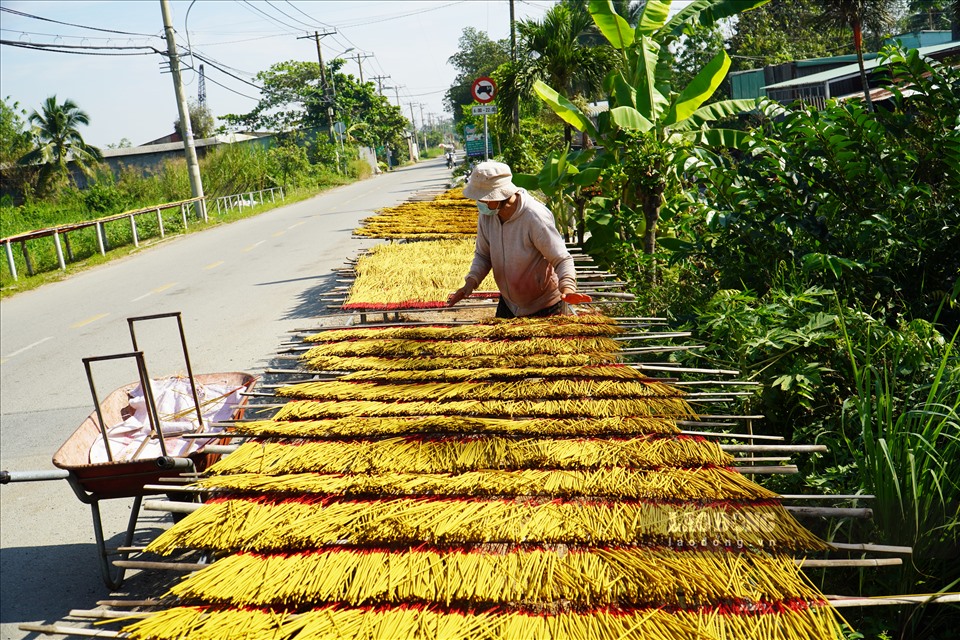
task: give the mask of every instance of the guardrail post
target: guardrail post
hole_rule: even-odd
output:
[[[102,222],[97,222],[95,226],[99,251],[101,255],[105,255],[106,251],[106,241],[105,230],[104,226]]]
[[[260,201],[260,204],[263,205],[264,203],[263,190],[260,190],[258,193]]]
[[[285,195],[284,190],[281,186],[280,191],[281,199],[282,201],[285,199]]]
[[[196,202],[197,209],[201,214],[202,219],[204,222],[208,222],[208,217],[207,212],[206,201],[205,199],[201,199]]]
[[[22,252],[25,262],[26,269],[29,276],[33,276],[34,274],[33,266],[26,245],[26,241],[24,240],[20,242]]]
[[[63,231],[63,239],[66,251],[66,257],[68,261],[73,262],[75,259],[72,250],[71,244],[69,240],[69,236],[67,231]]]
[[[133,242],[135,247],[139,247],[139,242],[138,237],[135,220],[135,216],[131,213],[129,216],[131,224]]]
[[[275,188],[271,188],[270,190],[271,196],[271,201],[272,203],[275,202]]]
[[[5,245],[6,254],[10,271],[14,281],[18,280],[18,275],[12,251],[11,242],[7,241]]]
[[[59,266],[61,270],[65,270],[65,264],[59,233],[58,231],[54,231],[53,235],[56,251]]]
[[[165,237],[165,233],[163,223],[161,211],[159,207],[155,209],[158,223],[159,231],[161,239]]]
[[[216,201],[217,213],[218,217],[222,215],[221,206],[221,198],[216,198],[215,203]]]
[[[180,210],[183,223],[185,231],[187,229],[188,225],[187,217],[185,208],[183,204],[180,205]]]

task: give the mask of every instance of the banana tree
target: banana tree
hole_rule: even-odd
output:
[[[730,66],[730,58],[722,50],[684,87],[673,87],[668,46],[692,30],[762,5],[770,0],[696,0],[670,16],[671,0],[648,0],[635,29],[616,12],[610,0],[590,0],[589,10],[598,29],[620,56],[620,65],[605,78],[609,110],[599,114],[595,122],[568,99],[543,82],[535,83],[534,90],[560,118],[594,140],[598,148],[596,156],[588,161],[590,168],[597,168],[602,190],[613,199],[613,209],[620,215],[642,220],[642,251],[651,255],[655,252],[657,228],[665,193],[679,185],[684,163],[696,147],[737,147],[743,139],[743,132],[710,127],[710,122],[756,109],[756,100],[727,100],[707,104],[725,77]]]

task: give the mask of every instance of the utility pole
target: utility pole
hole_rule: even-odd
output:
[[[391,78],[389,76],[374,76],[374,80],[378,83],[378,91],[379,95],[383,96],[383,91],[382,80]]]
[[[427,148],[426,125],[424,118],[423,108],[426,106],[424,103],[419,103],[420,112],[421,118],[421,131],[423,138],[423,149],[426,150]]]
[[[324,97],[328,104],[327,112],[328,118],[328,131],[331,142],[334,142],[334,133],[333,128],[334,122],[333,103],[336,97],[335,88],[331,88],[327,82],[325,66],[323,60],[320,38],[330,35],[337,34],[336,30],[320,33],[315,31],[313,36],[305,35],[296,39],[311,39],[315,40],[320,68],[322,86]]]
[[[411,119],[411,123],[413,130],[413,139],[419,147],[419,142],[417,138],[417,132],[413,109],[415,104],[409,103],[408,105],[410,109]]]
[[[388,172],[391,170],[390,151],[388,141],[384,141],[384,153]],[[390,78],[390,76],[375,76],[374,79],[378,85],[378,92],[381,97],[383,96],[383,91],[382,80]]]
[[[372,56],[372,54],[361,54],[359,53],[353,56],[346,56],[352,59],[356,59],[358,64],[359,70],[359,75],[361,86],[364,82],[363,77],[362,64],[362,60]]]
[[[162,16],[170,63],[171,73],[173,80],[180,120],[192,197],[201,199],[196,202],[195,207],[198,217],[206,221],[207,217],[201,176],[195,148],[189,110],[182,83],[172,21],[167,0],[160,0]]]
[[[516,66],[517,58],[516,33],[515,24],[515,19],[514,0],[510,0],[509,4],[510,16],[511,50],[511,60]],[[519,101],[517,101],[512,110],[514,133],[519,135]]]

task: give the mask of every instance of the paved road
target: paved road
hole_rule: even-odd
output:
[[[193,371],[263,371],[288,332],[325,311],[317,296],[334,286],[332,270],[373,241],[351,239],[351,231],[377,208],[404,202],[414,191],[446,188],[450,174],[441,158],[332,190],[306,201],[285,206],[258,216],[187,236],[173,238],[140,253],[0,302],[0,468],[8,470],[52,469],[51,456],[92,410],[92,400],[80,358],[130,351],[126,317],[182,311]],[[0,488],[0,640],[34,638],[16,628],[22,622],[50,623],[62,619],[71,608],[91,608],[109,593],[99,580],[90,509],[76,498],[65,480],[51,482],[10,484]],[[174,320],[138,325],[138,339],[153,377],[184,370]],[[94,376],[101,396],[137,377],[130,364],[115,362],[95,368]],[[110,539],[124,530],[130,507],[128,499],[104,502],[106,535]],[[162,525],[164,516],[150,514],[140,520],[142,530]]]

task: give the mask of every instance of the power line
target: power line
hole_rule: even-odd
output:
[[[283,21],[277,19],[253,5],[252,3],[247,0],[240,0],[241,5],[248,7],[266,18],[273,23],[281,26],[296,32],[302,32],[302,28],[284,23]]]
[[[125,35],[134,35],[146,37],[161,37],[155,34],[148,34],[122,31],[89,26],[59,21],[30,14],[5,7],[0,7],[0,11],[23,17],[69,26],[103,32]]]
[[[463,3],[466,0],[458,0],[456,1],[441,5],[404,13],[391,15],[386,15],[382,17],[353,23],[347,23],[340,25],[334,25],[338,28],[347,28],[359,26],[364,26],[377,23],[399,19],[447,8]]]
[[[0,45],[12,46],[21,48],[79,55],[122,56],[143,55],[151,55],[155,54],[166,55],[166,53],[148,45],[136,46],[112,46],[49,44],[24,42],[0,39]],[[102,50],[139,50],[141,49],[149,49],[149,51],[140,51],[128,53],[109,53]]]
[[[259,98],[253,97],[235,90],[219,82],[208,76],[205,76],[206,80],[218,86],[242,97],[244,97],[255,101],[259,101]],[[193,67],[186,66],[184,67],[196,71]]]
[[[316,25],[312,25],[305,22],[288,14],[274,5],[270,0],[265,0],[266,4],[279,13],[293,21],[309,29],[316,29]]]
[[[229,72],[210,59],[203,55],[194,51],[193,56],[200,61],[209,65],[221,72],[254,88],[261,91],[263,90],[261,87]]]
[[[297,7],[289,0],[285,0],[285,2],[302,15],[306,17],[311,20],[315,21],[319,24],[326,28],[332,27],[331,25],[318,21],[313,17],[307,14]]]

